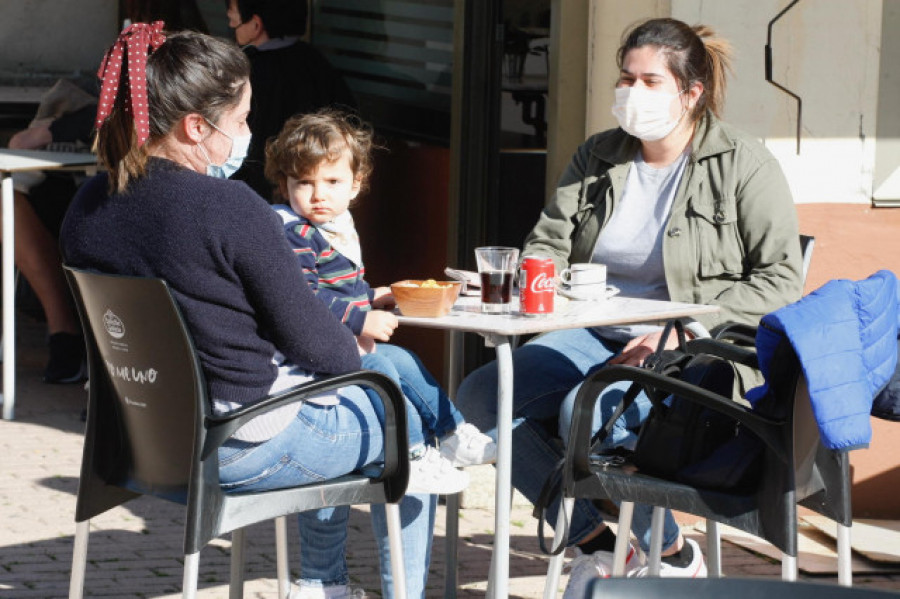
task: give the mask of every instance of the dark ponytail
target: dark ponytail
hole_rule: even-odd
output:
[[[236,45],[201,33],[186,31],[169,35],[165,42],[149,55],[146,66],[146,80],[149,129],[148,142],[142,145],[138,143],[134,120],[130,112],[125,110],[125,103],[129,100],[125,77],[121,82],[112,111],[98,131],[96,148],[100,161],[109,172],[111,192],[123,192],[130,181],[144,174],[150,148],[168,134],[183,117],[193,113],[199,114],[216,123],[223,112],[238,105],[249,78],[250,69],[248,60]]]

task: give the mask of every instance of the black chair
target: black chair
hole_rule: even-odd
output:
[[[836,585],[806,582],[786,582],[778,580],[758,578],[681,579],[640,578],[610,578],[595,580],[589,587],[586,599],[718,599],[725,597],[732,599],[894,599],[898,594],[886,590],[854,588],[850,589]]]
[[[458,512],[460,505],[459,493],[446,496],[446,536],[445,545],[447,558],[444,572],[446,581],[444,599],[456,599],[456,581],[458,542]],[[748,327],[727,325],[711,332],[698,322],[691,322],[687,326],[696,337],[714,337],[740,342],[752,347],[754,345],[755,327]],[[802,281],[806,281],[815,244],[815,237],[802,234],[798,236],[802,260]],[[712,557],[710,561],[710,570],[720,572],[718,529],[714,521],[708,521],[708,536],[711,546],[707,553]],[[846,567],[849,568],[849,540],[847,540],[846,559]]]
[[[232,531],[231,597],[243,596],[243,527],[276,518],[279,594],[284,598],[289,590],[285,515],[336,505],[387,503],[393,581],[399,597],[406,597],[398,502],[405,492],[409,473],[406,421],[402,394],[389,378],[374,372],[360,371],[302,385],[220,417],[213,414],[201,368],[189,333],[166,283],[159,279],[106,275],[66,268],[87,339],[90,385],[82,468],[77,497],[75,546],[69,597],[82,597],[90,519],[137,496],[148,495],[185,505],[183,597],[195,597],[200,551],[211,539]],[[306,486],[265,492],[224,493],[219,484],[217,449],[241,426],[260,414],[319,393],[350,385],[364,385],[376,391],[385,404],[385,464],[380,478],[351,475]]]
[[[605,499],[620,502],[619,531],[629,531],[634,502],[655,506],[649,566],[651,574],[659,571],[662,515],[665,508],[689,513],[757,535],[776,546],[783,552],[782,575],[785,580],[797,580],[797,503],[804,505],[846,526],[846,572],[839,567],[841,584],[849,584],[850,476],[847,454],[829,451],[822,446],[799,362],[789,342],[785,338],[776,349],[769,386],[775,408],[766,414],[749,409],[727,397],[673,378],[661,376],[646,369],[627,366],[611,366],[598,371],[586,379],[576,398],[568,445],[562,471],[562,504],[556,525],[555,546],[564,539],[575,498]],[[631,381],[679,396],[736,419],[763,442],[758,483],[749,491],[705,489],[650,476],[627,467],[611,466],[591,455],[592,417],[596,400],[606,385],[619,381]],[[689,342],[689,350],[756,367],[755,352],[713,339],[699,339]],[[562,552],[551,560],[544,598],[548,599],[555,594],[563,559]],[[613,574],[623,573],[628,534],[619,532]],[[716,533],[707,537],[712,577],[721,571]]]
[[[802,261],[802,280],[805,282],[807,278],[811,262],[816,237],[802,234],[799,236]]]
[[[691,322],[686,326],[696,337],[707,337],[722,338],[753,347],[755,338],[755,327],[736,323],[728,323],[715,328],[711,332],[698,322]],[[801,234],[799,240],[802,261],[801,278],[802,284],[806,283],[815,244],[815,237]]]

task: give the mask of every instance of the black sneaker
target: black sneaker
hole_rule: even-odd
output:
[[[86,366],[84,338],[80,335],[62,332],[50,335],[48,340],[49,358],[44,374],[43,382],[61,384],[83,382],[86,378],[87,371]]]

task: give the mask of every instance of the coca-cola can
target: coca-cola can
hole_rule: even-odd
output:
[[[555,266],[552,259],[538,256],[526,256],[521,260],[519,285],[520,301],[520,313],[527,316],[545,316],[553,313],[555,292]]]

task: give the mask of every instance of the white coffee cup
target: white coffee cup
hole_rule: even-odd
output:
[[[560,279],[563,284],[573,288],[585,285],[590,285],[605,288],[607,277],[607,272],[606,265],[597,263],[576,263],[571,265],[560,273]]]

